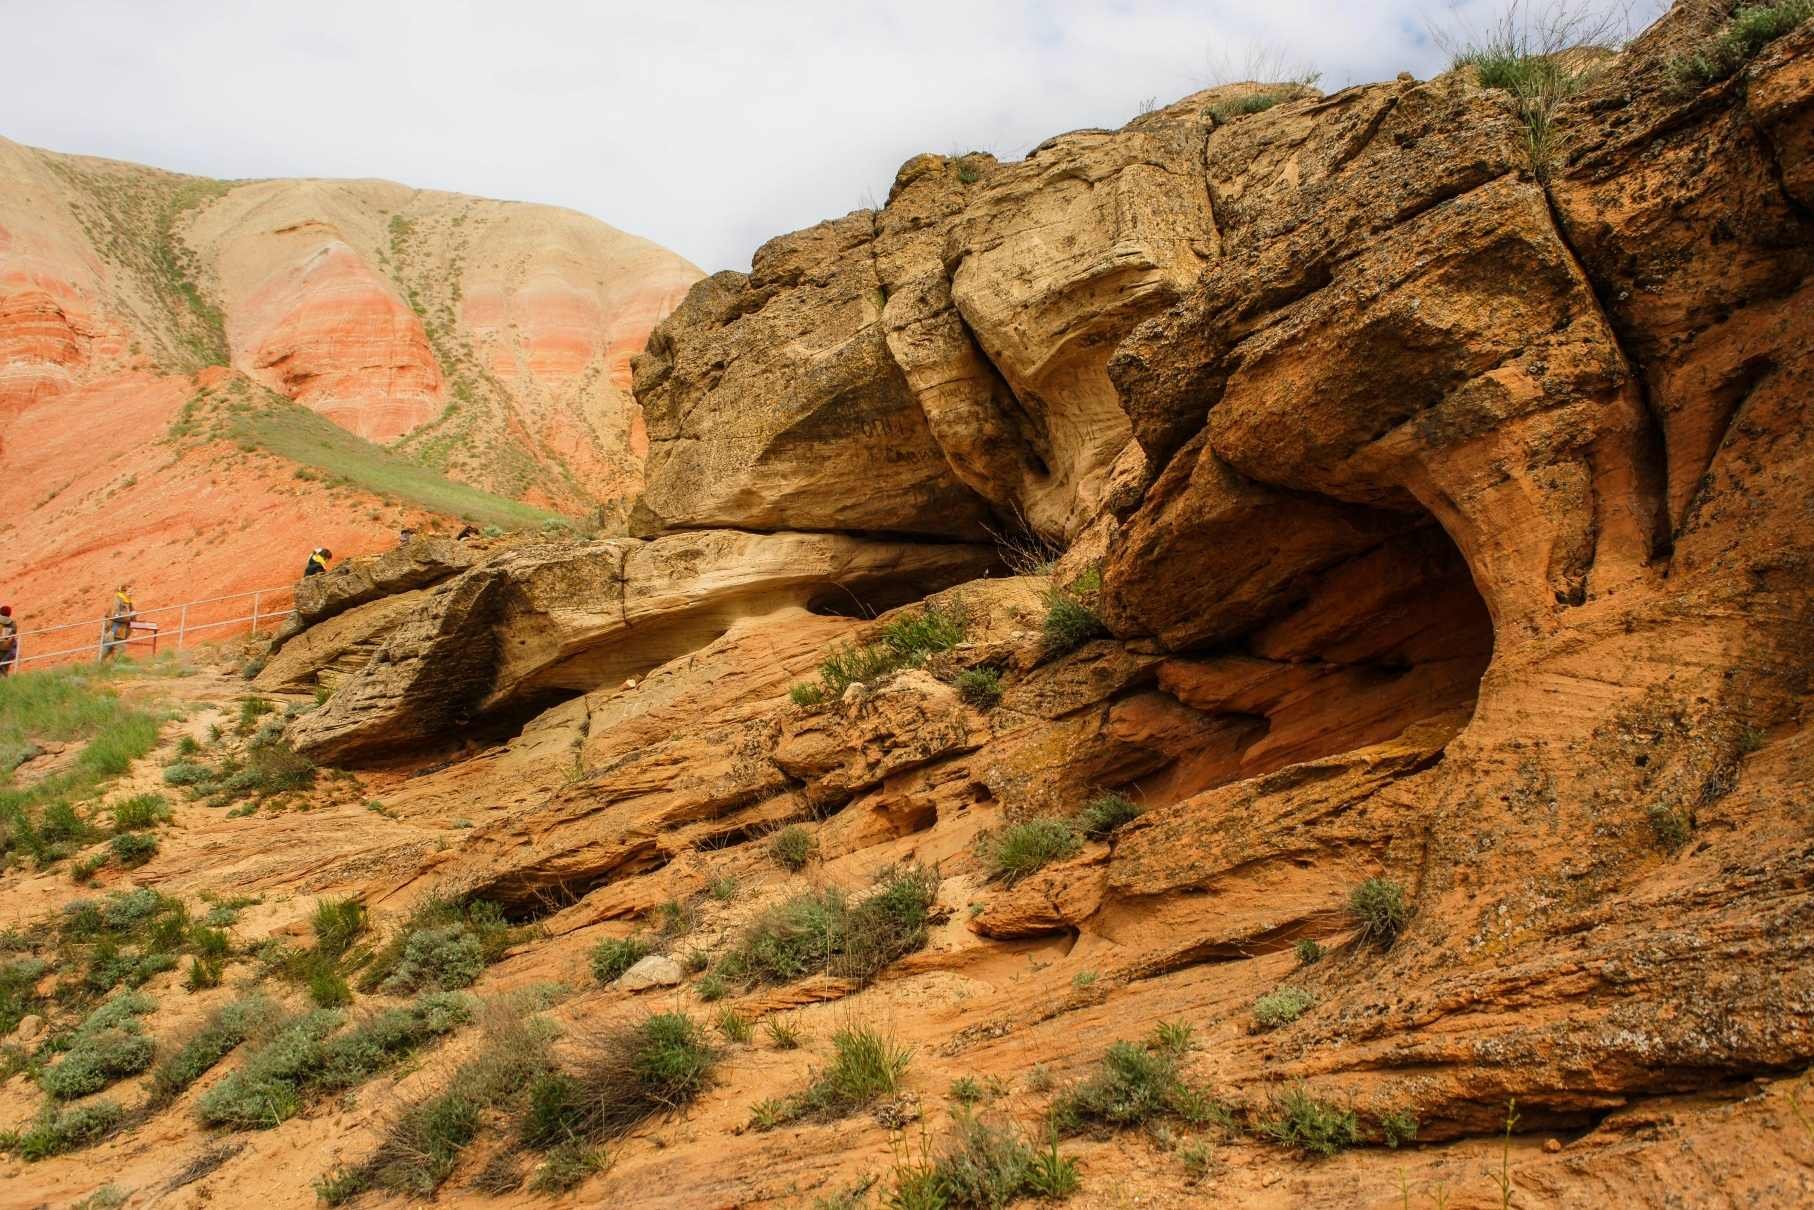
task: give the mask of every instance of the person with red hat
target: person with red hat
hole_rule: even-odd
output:
[[[10,675],[16,666],[18,653],[18,626],[12,615],[12,607],[8,605],[0,605],[0,677]]]

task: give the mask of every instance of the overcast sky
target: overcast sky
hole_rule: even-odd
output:
[[[911,154],[986,149],[1008,158],[1065,129],[1124,124],[1148,97],[1164,103],[1213,82],[1244,77],[1256,54],[1321,71],[1324,89],[1447,66],[1427,27],[1485,23],[1508,0],[979,0],[250,0],[0,0],[0,135],[53,150],[110,156],[213,177],[385,177],[412,185],[569,206],[666,245],[707,269],[744,268],[762,240],[885,197],[895,169]],[[1642,21],[1655,16],[1656,0],[1632,0]],[[1621,7],[1626,0],[1574,0]]]

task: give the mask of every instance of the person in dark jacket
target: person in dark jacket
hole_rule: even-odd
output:
[[[12,607],[8,605],[0,605],[0,677],[9,676],[16,666],[18,655],[18,626],[12,615]]]
[[[332,557],[332,552],[327,548],[321,547],[315,549],[307,560],[303,574],[304,578],[321,573],[327,570],[329,561]]]

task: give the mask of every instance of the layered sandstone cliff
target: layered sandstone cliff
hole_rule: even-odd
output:
[[[1604,64],[1556,114],[1561,150],[1538,162],[1514,104],[1466,70],[1315,95],[1297,87],[1212,89],[1110,130],[1060,135],[1015,164],[924,156],[904,166],[887,205],[772,241],[744,274],[703,280],[655,331],[633,370],[652,445],[635,538],[472,551],[426,544],[322,580],[263,675],[269,692],[332,691],[287,727],[298,749],[353,766],[386,812],[326,806],[286,854],[253,829],[156,859],[142,877],[172,890],[227,886],[298,898],[344,892],[397,915],[431,894],[474,894],[539,927],[478,984],[483,993],[559,979],[581,990],[553,1011],[571,1049],[656,1008],[716,1014],[726,989],[700,976],[651,995],[591,978],[591,946],[659,928],[666,903],[698,913],[684,944],[715,970],[764,909],[812,887],[864,888],[879,871],[918,862],[938,885],[923,944],[867,985],[834,970],[729,989],[738,1013],[805,1024],[808,1052],[733,1042],[711,1089],[624,1137],[578,1195],[629,1206],[854,1204],[887,1195],[965,1111],[952,1081],[975,1082],[991,1116],[1031,1127],[1114,1043],[1190,1025],[1183,1069],[1219,1111],[1053,1142],[1082,1166],[1078,1205],[1458,1205],[1799,1205],[1814,1196],[1805,1072],[1814,1058],[1807,704],[1814,675],[1810,424],[1814,26],[1790,31],[1717,83],[1686,85],[1675,65],[1718,35],[1725,13],[1684,5]],[[916,1050],[903,1092],[867,1113],[763,1129],[763,1114],[827,1061],[823,1039],[851,1019],[882,1023]],[[198,1188],[306,1202],[261,1173],[281,1146],[326,1170],[368,1159],[394,1115],[365,1093],[256,1139]],[[1022,877],[1003,877],[992,839],[1029,820],[1065,821],[1107,792],[1140,811]],[[1267,1133],[1295,1094],[1351,1116],[1352,1152],[1312,1160]],[[437,1178],[440,1198],[477,1201],[509,1130],[478,1131]],[[1370,878],[1397,884],[1409,911],[1396,938],[1370,937],[1349,896]],[[127,1140],[101,1152],[147,1183],[177,1165]],[[765,838],[791,824],[813,839],[804,874],[773,861]],[[933,619],[945,635],[906,660],[862,659]],[[1300,995],[1292,1020],[1260,1022],[1255,1001],[1288,986]],[[409,1104],[444,1086],[445,1071],[420,1070],[395,1086]],[[72,1195],[93,1183],[63,1161],[36,1169]]]

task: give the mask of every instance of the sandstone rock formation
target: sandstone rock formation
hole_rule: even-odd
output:
[[[861,1114],[763,1127],[829,1054],[727,1041],[719,1082],[677,1119],[639,1127],[580,1192],[626,1205],[771,1205],[889,1190],[916,1165],[898,1130],[975,1113],[1030,1128],[1116,1044],[1189,1025],[1179,1068],[1219,1109],[1053,1141],[1082,1167],[1078,1204],[1403,1205],[1803,1204],[1814,1194],[1807,1112],[1814,1048],[1809,816],[1814,434],[1807,149],[1814,134],[1813,26],[1783,34],[1722,81],[1688,87],[1678,63],[1720,34],[1727,12],[1683,5],[1612,58],[1551,116],[1565,137],[1535,162],[1513,103],[1472,71],[1254,102],[1252,86],[1190,98],[1114,131],[1064,135],[1017,165],[923,156],[904,167],[888,205],[771,243],[751,274],[700,282],[635,365],[652,436],[642,538],[401,555],[310,589],[308,621],[266,669],[268,688],[333,687],[286,735],[323,760],[385,758],[343,776],[384,791],[382,815],[336,807],[320,852],[251,863],[240,850],[193,859],[244,888],[333,887],[395,916],[435,895],[480,895],[535,929],[482,981],[481,991],[571,980],[588,989],[551,1012],[578,1039],[647,1009],[588,975],[587,948],[634,934],[719,964],[796,895],[863,897],[880,871],[922,868],[936,884],[913,947],[870,983],[830,967],[786,981],[687,978],[665,996],[681,1011],[785,1019],[823,1035],[855,1020],[886,1023],[913,1053],[902,1096]],[[385,1124],[366,1104],[275,1132],[329,1166],[327,1130],[372,1155]],[[441,1196],[466,1200],[509,1144],[490,1135],[451,1158]],[[993,548],[946,539],[1023,524],[1015,576],[981,576]],[[1375,931],[1351,895],[1372,878],[1395,884],[1404,916]],[[1334,1158],[1288,1128],[1290,1099],[1320,1102]],[[103,1154],[148,1182],[175,1165],[113,1141]],[[1033,823],[1050,859],[1010,867],[1001,847]],[[1259,1021],[1255,1001],[1286,986],[1301,994],[1290,1020]],[[78,1165],[59,1160],[47,1188],[83,1192]],[[217,1188],[256,1169],[254,1156],[224,1161]],[[881,452],[844,422],[899,439]]]

